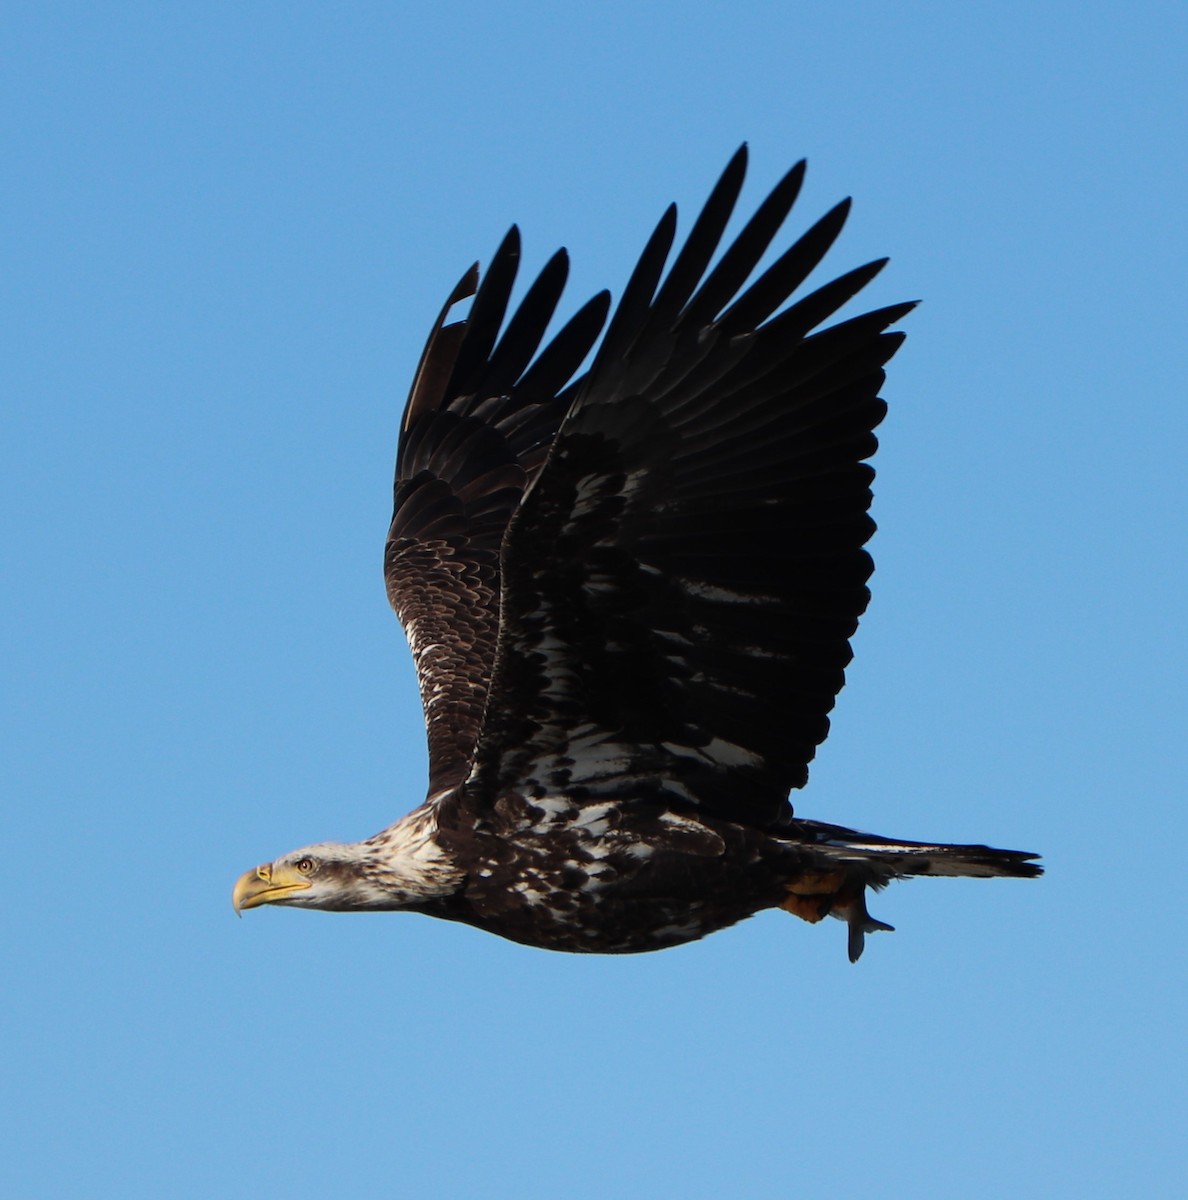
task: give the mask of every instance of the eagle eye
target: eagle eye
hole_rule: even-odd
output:
[[[312,871],[314,867],[313,859],[307,856],[300,859],[295,863],[295,868],[301,873],[306,874]]]

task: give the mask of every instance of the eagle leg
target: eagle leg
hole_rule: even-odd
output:
[[[787,894],[779,907],[811,923],[816,923],[828,914],[846,922],[848,927],[848,954],[850,962],[856,962],[863,953],[865,934],[878,931],[893,931],[894,927],[870,916],[865,904],[865,884],[860,880],[855,880],[844,871],[828,872],[805,872],[794,883],[787,885]]]

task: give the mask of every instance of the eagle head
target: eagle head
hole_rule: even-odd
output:
[[[392,898],[368,876],[365,856],[358,853],[359,847],[334,843],[322,843],[294,850],[269,863],[262,864],[244,873],[236,883],[233,893],[233,906],[237,912],[268,904],[341,911],[391,906],[382,902]]]
[[[436,841],[436,823],[423,807],[374,837],[360,843],[320,843],[298,849],[244,873],[235,884],[232,900],[236,912],[270,904],[335,911],[396,910],[455,891],[463,876]]]

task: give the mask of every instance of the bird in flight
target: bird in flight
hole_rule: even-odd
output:
[[[611,310],[607,292],[592,298],[544,345],[566,281],[568,256],[558,251],[507,316],[521,252],[514,226],[481,277],[476,263],[452,290],[428,338],[403,415],[384,568],[389,599],[404,627],[415,663],[430,747],[428,796],[421,806],[363,842],[311,844],[246,872],[233,888],[236,911],[268,904],[341,911],[408,910],[468,924],[534,947],[577,952],[634,953],[686,943],[771,907],[815,923],[827,915],[847,922],[849,959],[859,958],[867,932],[891,928],[868,915],[865,891],[913,875],[1033,877],[1041,872],[1028,852],[889,839],[793,815],[788,792],[803,786],[851,657],[850,641],[869,598],[873,432],[886,411],[878,392],[903,334],[887,331],[914,306],[905,302],[827,324],[886,264],[877,260],[792,299],[841,231],[850,204],[837,205],[755,275],[802,187],[804,162],[790,169],[714,262],[746,174],[746,146],[735,153],[675,256],[676,206],[670,206],[649,238],[587,370],[581,371]]]

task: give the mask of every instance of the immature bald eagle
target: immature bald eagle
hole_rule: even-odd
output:
[[[309,845],[244,874],[233,891],[236,910],[272,903],[335,910],[410,910],[467,923],[538,948],[632,953],[685,943],[772,906],[814,922],[828,914],[848,921],[850,959],[861,954],[865,932],[890,928],[867,915],[864,890],[909,875],[1035,876],[1034,855],[979,846],[906,843],[794,817],[787,793],[803,785],[851,656],[849,641],[868,602],[872,432],[886,411],[878,392],[902,334],[885,331],[913,307],[901,303],[819,329],[884,266],[885,259],[853,270],[781,309],[841,232],[849,202],[837,205],[743,290],[801,189],[803,162],[783,178],[711,269],[746,173],[745,146],[732,159],[663,280],[677,220],[671,205],[648,241],[588,371],[575,377],[608,315],[608,294],[594,297],[539,351],[568,274],[566,252],[554,255],[503,326],[521,249],[516,228],[505,237],[480,284],[477,264],[456,285],[432,330],[407,402],[397,456],[394,512],[385,552],[386,587],[415,657],[428,734],[431,776],[424,804],[362,843]],[[468,316],[449,323],[452,307],[473,296]]]

